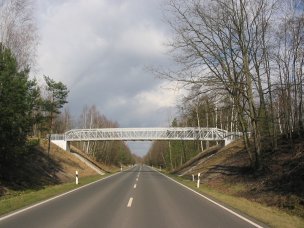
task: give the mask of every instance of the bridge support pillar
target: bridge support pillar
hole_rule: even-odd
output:
[[[66,151],[69,152],[70,152],[70,141],[66,141]]]
[[[229,139],[225,139],[224,143],[224,147],[225,146],[231,143],[233,140]]]

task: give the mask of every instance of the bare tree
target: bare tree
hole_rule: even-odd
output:
[[[36,50],[38,40],[37,29],[34,18],[33,13],[33,4],[31,0],[0,0],[0,41],[5,47],[10,49],[17,60],[19,68],[27,68],[34,65]]]
[[[109,165],[132,162],[132,155],[130,150],[124,142],[120,141],[89,141],[87,142],[79,142],[74,144],[76,147],[81,148],[83,152],[87,153],[88,155],[101,162]],[[115,128],[119,125],[115,122],[111,121],[99,112],[95,105],[89,107],[85,106],[79,118],[78,125],[79,128],[89,129],[94,128]]]
[[[267,38],[270,32],[270,25],[269,21],[275,9],[276,1],[258,0],[223,0],[203,1],[195,0],[191,1],[177,0],[170,0],[168,4],[168,22],[175,36],[170,44],[176,62],[182,66],[179,72],[172,72],[162,74],[168,79],[201,85],[205,92],[212,91],[218,94],[228,94],[233,102],[233,110],[236,114],[239,124],[244,135],[244,142],[250,158],[252,167],[260,170],[261,162],[262,138],[269,132],[268,115],[265,95],[271,85],[264,80],[270,69]],[[251,131],[251,136],[247,133]]]
[[[284,11],[281,12],[277,30],[275,34],[277,47],[274,51],[273,57],[276,67],[277,78],[275,81],[275,101],[278,105],[276,112],[280,132],[288,135],[291,145],[294,133],[299,136],[303,136],[303,87],[304,41],[304,14],[303,7],[304,1],[299,0],[284,1]]]

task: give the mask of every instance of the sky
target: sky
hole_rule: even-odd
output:
[[[38,75],[47,75],[55,80],[65,83],[69,90],[68,107],[73,117],[77,118],[85,105],[95,105],[99,111],[112,121],[117,121],[121,127],[167,127],[175,114],[179,90],[172,84],[158,78],[148,69],[161,66],[163,68],[169,67],[173,64],[166,45],[170,38],[169,28],[163,20],[162,0],[151,0],[147,1],[141,0],[36,0],[38,31],[40,39],[37,54]],[[151,144],[146,142],[128,142],[130,149],[138,155],[144,155]]]

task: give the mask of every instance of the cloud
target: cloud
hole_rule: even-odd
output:
[[[110,119],[117,121],[123,127],[149,126],[154,127],[167,125],[169,113],[174,111],[176,93],[164,88],[163,81],[156,79],[152,73],[145,70],[147,66],[171,64],[169,57],[165,54],[168,50],[164,44],[168,38],[168,32],[161,20],[160,0],[154,1],[130,0],[126,1],[98,0],[67,0],[63,1],[45,0],[37,0],[37,7],[41,41],[38,50],[38,62],[40,69],[40,75],[45,74],[66,84],[70,90],[69,101],[69,107],[73,115],[78,116],[84,105],[91,105],[95,104],[98,109]]]
[[[127,53],[133,52],[133,54],[147,58],[159,56],[165,52],[163,43],[166,39],[163,33],[161,33],[154,28],[150,26],[144,24],[140,24],[133,27],[126,31],[121,37],[118,42],[118,46],[117,46],[120,50],[124,50]]]
[[[137,93],[133,96],[127,97],[113,97],[106,102],[105,106],[105,110],[110,110],[109,116],[115,116],[119,117],[120,121],[119,122],[121,126],[128,127],[164,127],[168,126],[170,122],[175,111],[176,98],[178,92],[169,88],[173,86],[163,83],[151,88]],[[122,116],[121,111],[124,111]]]
[[[165,89],[160,85],[158,87],[148,91],[144,91],[136,95],[135,98],[139,104],[143,105],[143,106],[148,104],[149,110],[150,112],[150,109],[167,107],[171,107],[175,105],[176,101],[175,91],[169,90],[170,89]]]

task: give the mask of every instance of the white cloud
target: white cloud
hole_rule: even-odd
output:
[[[134,97],[134,101],[140,105],[142,113],[146,114],[154,110],[161,109],[159,108],[174,107],[176,104],[176,92],[168,88],[166,89],[160,85],[148,91],[144,91],[140,93],[139,93]]]
[[[175,105],[176,93],[163,87],[163,81],[155,79],[152,73],[145,70],[145,66],[170,64],[164,44],[167,39],[167,29],[161,21],[159,4],[162,0],[153,1],[131,0],[64,0],[37,0],[38,15],[41,41],[38,51],[38,62],[40,69],[40,75],[45,74],[66,84],[70,90],[69,101],[69,108],[76,117],[85,105],[96,105],[108,118],[119,122],[122,127],[159,126],[167,123],[168,113]]]

